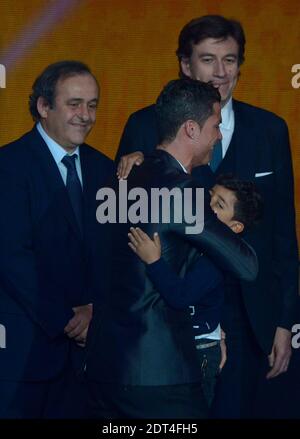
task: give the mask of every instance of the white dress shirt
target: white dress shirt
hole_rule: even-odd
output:
[[[234,130],[235,122],[234,113],[232,103],[232,98],[230,98],[230,99],[226,104],[221,110],[221,115],[222,121],[220,125],[220,129],[222,136],[222,157],[224,158],[230,144]]]
[[[80,158],[80,148],[77,146],[75,150],[70,154],[47,134],[43,128],[40,122],[36,126],[38,131],[47,145],[57,165],[65,185],[66,185],[67,173],[67,169],[65,165],[61,161],[66,154],[71,155],[77,154],[78,158],[75,160],[76,170],[80,181],[82,186],[82,176]]]

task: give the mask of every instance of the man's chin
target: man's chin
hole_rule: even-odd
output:
[[[72,144],[78,146],[85,142],[85,140],[87,136],[87,134],[85,135],[77,136],[73,138],[72,139]]]
[[[221,107],[225,107],[223,106],[226,105],[226,104],[230,99],[232,95],[228,90],[227,92],[221,93]]]

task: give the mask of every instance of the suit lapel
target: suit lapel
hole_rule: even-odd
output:
[[[64,216],[70,225],[75,235],[81,240],[80,232],[69,198],[66,188],[54,159],[46,144],[35,127],[31,132],[30,146],[37,160],[37,166],[41,167],[43,179],[47,188],[48,196],[55,199],[58,211]]]

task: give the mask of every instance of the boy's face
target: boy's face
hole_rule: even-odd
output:
[[[217,215],[218,219],[232,229],[235,233],[239,233],[243,230],[244,226],[240,221],[233,220],[234,214],[234,207],[237,200],[234,192],[220,185],[216,184],[210,191],[211,199],[210,205],[215,214]]]

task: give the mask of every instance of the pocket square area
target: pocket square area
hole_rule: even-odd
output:
[[[273,174],[273,171],[269,171],[267,172],[257,173],[256,172],[255,177],[263,177],[268,175]]]

